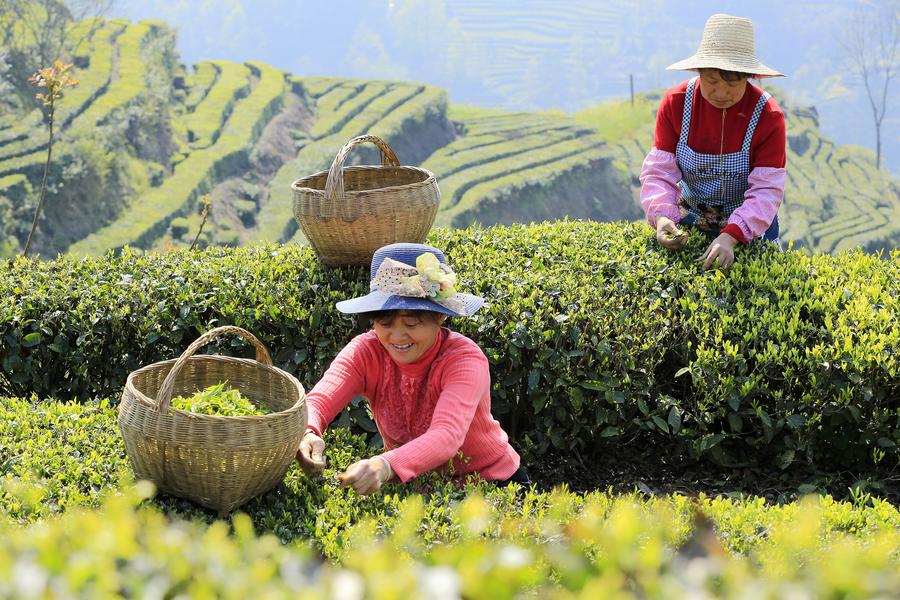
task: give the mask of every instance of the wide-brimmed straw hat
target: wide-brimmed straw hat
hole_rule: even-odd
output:
[[[373,255],[370,270],[370,294],[336,303],[337,310],[346,313],[363,313],[387,310],[428,310],[452,316],[471,316],[485,303],[484,298],[455,291],[456,278],[442,251],[429,245],[412,243],[396,243],[379,248]]]
[[[688,58],[668,66],[666,70],[696,70],[704,68],[711,68],[751,74],[757,78],[785,76],[783,74],[761,63],[756,56],[753,25],[750,19],[723,14],[714,14],[707,20],[699,48],[695,54]]]

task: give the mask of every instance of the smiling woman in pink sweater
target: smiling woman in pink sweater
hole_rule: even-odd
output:
[[[372,257],[370,295],[337,303],[337,308],[346,313],[361,313],[373,319],[373,330],[355,337],[339,354],[308,396],[309,426],[296,455],[304,472],[319,472],[324,468],[322,432],[341,410],[358,394],[367,398],[386,449],[381,455],[352,464],[341,477],[341,483],[363,494],[373,493],[392,477],[406,482],[426,472],[447,470],[450,465],[455,476],[476,473],[488,481],[528,483],[528,478],[520,467],[520,457],[509,443],[507,435],[490,413],[490,377],[487,358],[475,342],[442,326],[448,316],[470,316],[482,306],[484,299],[455,291],[455,277],[441,251],[427,245],[403,243],[381,247]]]

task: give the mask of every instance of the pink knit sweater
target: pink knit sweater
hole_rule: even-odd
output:
[[[368,399],[386,450],[384,454],[397,477],[404,482],[429,471],[443,469],[452,460],[454,474],[462,475],[476,471],[485,480],[505,480],[519,468],[520,457],[508,442],[508,436],[490,413],[490,378],[487,359],[475,341],[442,327],[435,344],[413,363],[404,366],[393,360],[372,331],[357,336],[340,352],[322,378],[307,395],[310,427],[319,434],[355,396],[362,395]]]

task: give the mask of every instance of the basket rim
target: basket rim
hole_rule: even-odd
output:
[[[357,165],[344,168],[343,173],[376,169],[385,170],[416,171],[424,173],[427,177],[422,181],[397,185],[390,185],[364,190],[344,191],[344,195],[367,194],[378,193],[385,190],[400,190],[408,188],[422,187],[436,182],[436,177],[433,172],[420,167],[410,166]],[[324,170],[301,178],[292,182],[291,189],[296,192],[301,193],[325,194],[325,189],[312,188],[302,184],[318,177],[327,177],[330,171]]]
[[[298,379],[289,373],[273,365],[265,365],[253,359],[215,355],[195,355],[188,357],[187,361],[211,361],[238,362],[251,365],[261,369],[271,371],[276,375],[286,379],[298,390],[298,399],[291,407],[264,415],[245,415],[239,416],[207,415],[186,411],[169,406],[167,413],[159,414],[172,414],[197,420],[215,422],[257,422],[269,420],[277,420],[302,410],[306,405],[306,392]],[[126,379],[125,390],[133,392],[132,396],[141,404],[153,410],[157,410],[157,400],[146,395],[135,385],[133,379],[144,372],[167,365],[172,365],[180,359],[170,359],[149,364],[131,372]]]

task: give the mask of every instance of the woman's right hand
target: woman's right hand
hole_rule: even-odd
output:
[[[296,458],[301,469],[308,474],[319,474],[324,470],[325,464],[324,456],[325,444],[324,440],[312,430],[308,428],[302,439],[296,454]]]
[[[669,218],[662,216],[658,216],[656,222],[656,231],[657,229],[656,239],[660,245],[670,250],[676,250],[681,248],[687,242],[688,236],[687,232],[678,228],[676,224]]]

